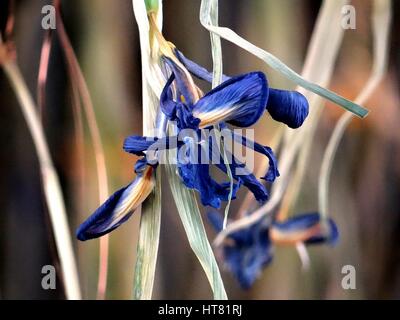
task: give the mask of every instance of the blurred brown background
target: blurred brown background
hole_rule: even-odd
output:
[[[400,29],[400,1],[393,1],[393,16],[389,70],[382,83],[366,105],[372,111],[366,120],[353,120],[339,148],[332,175],[330,202],[332,215],[337,220],[342,236],[336,248],[320,247],[310,249],[312,262],[310,271],[302,272],[299,259],[294,248],[279,248],[274,261],[250,291],[243,292],[228,273],[222,273],[229,297],[235,299],[320,299],[400,298],[400,188],[399,77],[400,57],[398,33]],[[134,158],[122,151],[122,140],[129,134],[140,134],[142,129],[140,53],[137,28],[130,0],[62,1],[64,21],[85,76],[92,96],[105,150],[111,191],[132,180]],[[38,164],[30,136],[14,95],[2,71],[0,83],[0,299],[62,299],[63,293],[59,280],[57,290],[44,291],[40,286],[42,265],[55,263],[54,250],[41,188]],[[83,161],[77,157],[71,102],[71,91],[59,42],[55,36],[50,61],[44,122],[54,161],[61,178],[72,230],[97,207],[97,188],[92,148],[88,137]],[[300,73],[310,37],[321,2],[316,0],[220,0],[220,24],[230,27],[250,41],[276,55]],[[164,189],[161,240],[154,298],[187,299],[212,298],[209,286],[199,264],[190,249],[166,184]],[[371,64],[371,0],[353,0],[357,15],[357,29],[346,31],[330,88],[349,98],[355,98],[369,76]],[[164,0],[164,35],[190,58],[209,68],[211,64],[209,33],[201,27],[198,19],[200,0]],[[31,90],[35,94],[40,51],[44,32],[41,26],[41,8],[50,1],[26,1],[18,0],[16,4],[15,38],[19,64]],[[108,299],[129,299],[131,295],[139,217],[137,212],[130,221],[111,234],[110,276],[107,295]],[[319,169],[323,152],[341,109],[328,103],[326,107],[314,141],[309,171],[302,189],[298,211],[312,211],[318,208],[316,189]],[[294,89],[294,85],[255,58],[229,43],[222,41],[225,73],[235,74],[257,69],[266,72],[273,87]],[[78,255],[81,282],[85,298],[95,298],[98,263],[98,240],[80,243],[74,239]],[[342,278],[341,267],[347,264],[354,265],[357,271],[357,290],[342,290],[340,283]],[[256,136],[265,143],[273,132],[270,121],[266,120],[257,127]],[[1,0],[0,17],[3,28],[7,15],[7,0]],[[86,173],[83,181],[79,168],[83,163]],[[238,204],[233,202],[232,213]]]

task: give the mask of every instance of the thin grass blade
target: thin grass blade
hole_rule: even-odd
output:
[[[223,67],[222,53],[221,42],[220,37],[216,34],[210,32],[211,46],[213,61],[213,76],[212,87],[214,88],[222,83]],[[224,143],[219,132],[220,132],[220,128],[217,124],[214,128],[217,135],[217,139],[220,143],[222,152],[221,153],[223,159],[227,170],[227,174],[229,179],[230,185],[230,189],[228,201],[225,207],[224,212],[223,229],[227,226],[227,221],[232,198],[233,190],[233,178],[227,155],[225,150]],[[218,2],[214,2],[210,11],[210,21],[214,26],[218,26]]]
[[[48,145],[36,106],[19,69],[15,62],[11,61],[3,64],[2,66],[13,88],[21,107],[22,112],[26,121],[33,140],[34,146],[38,157],[46,203],[48,208],[58,254],[60,259],[63,281],[65,288],[66,298],[72,300],[77,300],[81,299],[81,294],[77,268],[65,206],[59,179],[53,164],[50,154]],[[0,45],[2,45],[1,38]]]
[[[306,80],[276,57],[270,53],[258,47],[241,37],[229,28],[213,26],[210,20],[210,13],[213,7],[218,0],[201,0],[200,21],[205,28],[249,52],[262,60],[275,70],[277,71],[298,85],[308,90],[337,104],[343,108],[351,112],[360,117],[364,117],[368,114],[368,110],[357,104],[338,95],[327,89]]]

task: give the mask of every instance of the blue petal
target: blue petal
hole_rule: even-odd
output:
[[[264,268],[272,261],[273,255],[268,229],[260,222],[244,230],[239,231],[241,237],[239,238],[237,233],[230,236],[236,241],[233,246],[227,244],[224,248],[224,257],[226,264],[238,281],[242,288],[247,289],[251,287],[260,274],[263,268]],[[247,240],[236,240],[245,238]]]
[[[317,244],[328,243],[328,244],[333,246],[337,244],[339,240],[339,233],[338,228],[336,224],[333,220],[329,218],[327,222],[328,224],[328,233],[326,234],[322,234],[316,235],[308,239],[305,243],[309,245],[313,244]]]
[[[176,106],[176,117],[175,119],[173,118],[169,120],[175,120],[177,121],[177,125],[179,129],[185,129],[185,128],[197,130],[200,124],[200,120],[196,117],[194,117],[191,110],[187,105],[182,103],[178,103]]]
[[[191,108],[192,105],[195,99],[194,96],[193,91],[198,89],[193,87],[190,83],[188,78],[184,71],[170,59],[166,57],[164,57],[165,60],[167,64],[171,69],[173,74],[174,74],[177,87],[178,91],[182,94],[185,99],[185,104],[189,106]]]
[[[138,159],[135,164],[134,166],[134,170],[136,174],[140,175],[143,174],[144,171],[148,165],[148,162],[146,158],[145,157],[141,157],[143,158]]]
[[[137,155],[141,156],[145,155],[144,152],[145,151],[157,141],[157,139],[153,137],[135,136],[130,136],[125,139],[123,146],[124,151]]]
[[[184,183],[187,187],[196,189],[203,195],[202,200],[203,204],[212,206],[218,209],[220,201],[214,199],[217,198],[226,201],[229,196],[229,183],[218,184],[214,180],[210,178],[208,164],[206,166],[202,166],[193,163],[183,164],[178,163],[178,167],[180,175]],[[227,159],[232,159],[231,163],[229,164],[233,178],[238,182],[234,186],[232,197],[234,199],[237,191],[242,184],[246,186],[254,195],[256,199],[261,204],[265,203],[269,197],[268,192],[263,184],[251,173],[245,169],[245,164],[241,163],[226,150]],[[220,149],[213,147],[214,138],[210,135],[208,143],[209,148],[208,159],[220,158],[218,163],[212,163],[227,175],[227,169],[223,159],[220,153],[213,155],[215,151]],[[197,163],[201,163],[201,157],[203,151],[200,144],[197,145],[199,149],[198,154],[199,158]],[[274,161],[272,166],[271,166],[269,171],[276,172],[276,164]],[[239,168],[248,174],[238,175],[236,173]],[[261,148],[264,153],[269,149],[264,149],[261,145],[257,145],[257,150]],[[198,133],[201,140],[201,129]],[[225,128],[224,124],[221,128]],[[207,183],[209,186],[207,191]]]
[[[263,179],[269,182],[273,182],[276,178],[280,176],[280,174],[277,167],[277,160],[271,148],[267,146],[263,146],[255,142],[254,144],[255,148],[255,151],[260,153],[263,154],[268,157],[269,161],[269,168],[265,176],[261,177],[261,179]]]
[[[257,178],[251,173],[246,170],[246,166],[237,159],[227,150],[225,150],[225,154],[231,161],[230,165],[229,163],[231,173],[233,178],[238,181],[245,186],[252,192],[256,199],[260,204],[264,204],[268,200],[269,196],[268,192],[263,184],[257,180]],[[224,160],[220,154],[217,155],[221,158],[220,159],[219,163],[214,163],[218,168],[226,174],[227,174],[227,169]],[[242,140],[243,136],[240,136],[232,133],[232,130],[231,133],[233,135],[234,139],[240,142],[244,141],[245,145],[246,144],[250,143],[250,140]],[[213,139],[210,135],[209,142],[210,154],[212,154],[217,150],[213,146]],[[221,123],[219,127],[223,130],[227,130],[227,127],[225,123]],[[247,172],[247,174],[241,175],[235,173],[239,171],[236,169],[241,169],[242,172]]]
[[[184,164],[178,162],[178,171],[181,178],[186,187],[197,190],[199,192],[201,201],[204,206],[210,205],[214,208],[219,208],[221,204],[221,200],[226,202],[229,198],[230,190],[230,183],[218,183],[210,176],[209,169],[209,164],[202,164],[200,157],[196,164],[191,161]],[[232,192],[232,199],[235,199],[237,191],[240,185],[240,183],[234,185]],[[197,156],[201,157],[201,145],[194,145],[189,145],[189,148],[196,148],[200,149]]]
[[[224,248],[224,258],[227,266],[230,271],[235,277],[243,289],[248,289],[252,286],[259,276],[262,270],[271,262],[273,257],[269,249],[262,246],[255,245],[254,247],[246,248],[241,250],[235,247],[228,247]]]
[[[238,281],[242,288],[246,289],[250,288],[259,275],[263,268],[267,266],[272,261],[273,255],[273,250],[269,236],[269,231],[267,225],[265,225],[263,221],[261,221],[246,228],[235,232],[227,236],[234,241],[232,242],[226,242],[223,246],[223,256],[226,266]],[[208,215],[208,220],[217,232],[221,231],[223,220],[222,215],[216,212],[210,212]]]
[[[174,73],[168,80],[164,88],[160,97],[160,107],[163,113],[167,116],[169,120],[173,121],[177,121],[177,125],[179,129],[189,128],[193,129],[197,129],[200,123],[200,119],[194,117],[192,113],[192,106],[181,102],[177,102],[173,100],[173,95],[170,87],[172,83],[175,78]]]
[[[160,107],[163,113],[170,119],[175,117],[176,115],[176,104],[177,104],[173,99],[173,95],[172,91],[170,87],[175,78],[174,74],[172,74],[167,81],[164,87],[160,97]]]
[[[186,187],[197,190],[199,193],[202,204],[205,206],[209,205],[215,208],[219,208],[221,203],[220,197],[217,193],[217,183],[211,179],[208,170],[208,165],[200,164],[188,164],[184,165],[178,165],[178,171],[181,178]]]
[[[193,108],[193,115],[201,120],[203,125],[210,125],[219,123],[224,121],[240,127],[248,127],[255,123],[263,114],[268,97],[268,86],[266,76],[261,72],[253,72],[229,79],[209,92],[196,103]]]
[[[127,186],[118,190],[83,223],[79,227],[76,233],[77,238],[82,241],[84,241],[95,238],[99,237],[110,232],[119,226],[124,222],[129,219],[133,212],[131,212],[115,223],[113,222],[114,218],[114,210],[123,196],[125,191],[132,185],[132,183]]]
[[[154,185],[154,172],[152,167],[147,166],[143,158],[137,162],[136,168],[138,173],[134,181],[127,186],[118,190],[112,195],[83,223],[79,227],[76,234],[78,239],[82,241],[99,237],[113,230],[129,219],[138,206],[144,201],[153,189]],[[145,171],[144,167],[148,168]]]
[[[217,233],[221,231],[223,228],[223,218],[221,214],[217,212],[213,211],[209,212],[208,211],[207,217],[209,222]]]
[[[265,176],[261,177],[261,179],[263,179],[269,182],[273,182],[276,178],[280,176],[277,165],[277,160],[271,148],[267,146],[264,146],[254,141],[250,140],[243,136],[236,134],[233,133],[234,139],[239,142],[243,145],[250,148],[254,149],[255,151],[264,155],[268,158],[269,162],[269,168]]]
[[[297,215],[282,222],[274,222],[273,228],[284,234],[286,234],[289,236],[298,232],[306,231],[322,222],[321,217],[319,213],[304,213],[306,214]],[[329,218],[327,221],[327,225],[328,229],[326,233],[322,233],[314,234],[304,241],[307,244],[330,243],[328,244],[334,245],[337,243],[339,236],[338,228],[333,220]]]
[[[144,156],[143,158],[138,160],[138,161],[135,165],[135,172],[137,173],[143,170],[147,165],[155,167],[159,164],[159,151],[163,150],[176,148],[180,143],[176,136],[169,136],[161,138],[154,137],[134,136],[130,136],[125,139],[123,147],[124,151],[140,156]]]
[[[237,168],[245,168],[245,164],[240,163],[238,160],[227,152],[228,159],[232,159],[232,163],[229,165],[231,170],[232,176],[234,179],[240,182],[250,190],[253,194],[256,200],[260,202],[260,205],[264,203],[268,200],[269,196],[268,192],[264,185],[258,181],[256,177],[253,174],[249,173],[246,175],[238,175],[235,173]],[[226,174],[227,174],[227,169],[222,158],[221,157],[220,163],[215,164],[216,166]]]
[[[274,222],[274,227],[276,227],[283,231],[288,231],[305,230],[316,225],[316,224],[320,222],[321,218],[318,212],[312,212],[314,213],[310,213],[300,214],[295,216],[287,219],[287,220],[280,222]]]
[[[267,104],[267,110],[270,114],[273,119],[277,121],[282,122],[294,129],[301,126],[308,115],[309,111],[309,105],[307,99],[300,93],[296,91],[290,91],[275,89],[271,88],[269,92],[269,98]]]

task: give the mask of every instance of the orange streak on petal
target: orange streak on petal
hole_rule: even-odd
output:
[[[319,222],[318,224],[310,228],[305,230],[286,232],[280,231],[279,229],[272,227],[270,230],[270,237],[272,241],[278,245],[294,245],[299,242],[303,242],[307,240],[312,237],[321,233],[321,226]]]

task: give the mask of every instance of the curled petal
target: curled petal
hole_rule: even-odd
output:
[[[144,173],[147,168],[147,167],[149,164],[146,158],[147,157],[141,157],[141,158],[137,160],[134,166],[134,170],[136,174],[141,175]]]
[[[242,145],[252,149],[259,153],[264,155],[268,158],[269,162],[269,168],[265,176],[261,177],[261,179],[263,179],[269,182],[273,182],[276,178],[280,176],[280,174],[278,170],[277,160],[271,148],[267,146],[264,146],[241,135],[240,135],[233,133],[233,136],[235,140],[242,144]]]
[[[173,118],[169,120],[176,120],[178,128],[182,129],[187,128],[197,130],[200,124],[200,119],[197,118],[193,116],[192,112],[189,107],[185,104],[181,103],[177,103],[179,104],[176,104],[176,117],[175,119]]]
[[[309,111],[309,105],[307,99],[300,93],[296,91],[290,91],[275,89],[270,88],[269,97],[268,102],[266,107],[272,118],[277,121],[284,123],[293,129],[297,128],[301,126],[308,115]]]
[[[171,89],[171,85],[175,78],[174,74],[172,72],[172,74],[167,81],[164,87],[160,97],[160,107],[162,112],[170,119],[175,117],[176,113],[176,103],[173,99],[173,94]]]
[[[229,199],[230,189],[230,182],[223,183],[219,183],[212,178],[209,171],[209,164],[205,164],[201,163],[201,154],[202,150],[201,145],[189,142],[187,142],[188,152],[192,155],[197,154],[197,158],[193,160],[193,156],[188,156],[192,159],[186,163],[182,163],[178,158],[178,171],[181,178],[186,187],[197,190],[199,192],[201,201],[204,206],[208,205],[214,208],[219,208],[221,204],[221,201],[226,201]],[[236,199],[236,194],[240,186],[240,181],[239,183],[234,184],[232,192],[232,199]],[[197,153],[193,152],[193,148],[197,148]]]
[[[253,173],[247,172],[247,174],[240,175],[236,175],[237,169],[243,169],[239,171],[245,171],[245,164],[241,163],[234,157],[226,151],[228,158],[232,159],[232,163],[229,164],[233,178],[248,188],[253,194],[256,200],[262,204],[266,202],[269,198],[269,194],[267,190],[263,184],[257,180]],[[222,158],[219,163],[215,164],[220,170],[227,174],[227,169],[225,164]]]
[[[177,86],[178,91],[183,95],[186,104],[190,107],[196,102],[198,98],[198,94],[197,87],[194,85],[193,80],[187,70],[184,70],[173,61],[171,59],[164,57],[167,64],[171,69],[174,75]]]
[[[217,124],[224,121],[240,127],[247,127],[253,125],[263,114],[268,97],[268,86],[266,76],[261,72],[253,72],[229,79],[209,92],[196,103],[193,108],[193,116],[201,120],[200,126],[205,127],[211,125]]]
[[[301,214],[282,222],[276,222],[271,226],[270,233],[271,238],[275,243],[284,244],[294,244],[298,242],[303,242],[306,244],[310,244],[327,243],[334,246],[337,242],[339,237],[338,229],[335,223],[332,219],[322,220],[318,213],[307,213],[305,214]]]
[[[164,88],[160,98],[160,106],[163,113],[167,116],[169,120],[173,121],[177,121],[177,125],[179,129],[188,128],[197,129],[201,121],[192,115],[192,111],[191,106],[181,102],[177,102],[173,100],[173,96],[170,87],[175,77],[173,73],[168,80]]]
[[[269,160],[269,168],[267,172],[261,179],[263,179],[269,182],[273,182],[276,178],[280,176],[280,174],[277,167],[277,160],[271,148],[270,147],[261,145],[255,142],[254,147],[255,145],[255,151],[260,153],[266,156]]]
[[[157,138],[152,137],[136,136],[130,136],[125,139],[123,146],[124,151],[140,156],[143,156],[145,151],[157,141]]]
[[[154,185],[153,167],[147,167],[141,174],[137,176],[135,180],[127,186],[117,191],[84,222],[79,227],[76,234],[79,240],[83,241],[99,237],[113,230],[118,227],[130,217],[137,208],[147,197],[153,189]]]
[[[240,248],[233,246],[226,246],[224,249],[224,256],[225,264],[229,270],[237,280],[243,289],[249,289],[254,283],[261,273],[261,272],[267,265],[271,263],[273,258],[272,249],[267,235],[260,234],[258,239],[252,246]]]
[[[199,193],[201,201],[204,206],[208,205],[214,208],[219,208],[221,204],[221,200],[227,200],[229,193],[229,185],[223,184],[219,184],[214,180],[211,177],[209,173],[209,166],[205,164],[189,164],[183,165],[179,165],[178,168],[179,174],[182,180],[186,187],[197,190]]]
[[[124,151],[140,156],[144,156],[143,158],[139,159],[135,165],[135,173],[141,173],[147,164],[155,168],[159,163],[160,159],[164,155],[159,153],[162,151],[168,149],[173,149],[177,147],[179,143],[176,136],[169,136],[160,138],[154,137],[130,136],[125,139],[123,147]]]
[[[272,261],[273,255],[273,250],[269,236],[269,231],[267,226],[262,221],[244,229],[233,233],[229,235],[230,241],[226,241],[223,246],[223,256],[225,264],[228,269],[238,281],[241,287],[245,289],[250,288],[261,272],[263,268],[267,266]],[[208,217],[209,221],[218,232],[222,229],[222,216],[215,212],[209,212]]]

